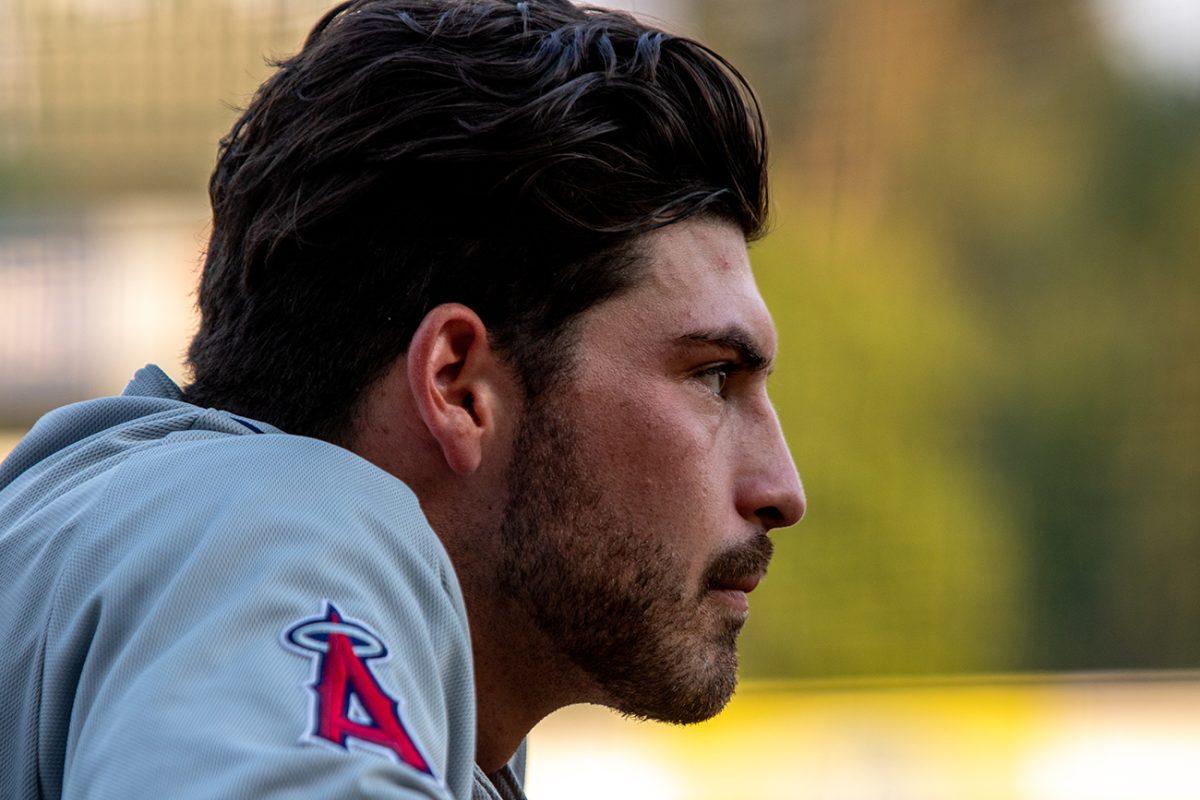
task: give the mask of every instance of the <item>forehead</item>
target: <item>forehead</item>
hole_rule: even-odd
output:
[[[647,347],[701,331],[742,329],[761,352],[770,358],[775,352],[775,329],[752,274],[746,243],[740,229],[729,222],[706,218],[686,220],[647,234],[643,243],[645,263],[644,271],[636,285],[599,307],[594,319],[599,332],[621,338],[637,338]]]

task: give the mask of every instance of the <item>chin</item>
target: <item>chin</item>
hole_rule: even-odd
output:
[[[732,697],[737,686],[738,664],[736,649],[731,642],[711,643],[691,658],[674,659],[674,663],[651,676],[637,687],[621,687],[625,692],[612,698],[615,702],[605,703],[627,717],[681,725],[695,724],[712,718],[725,708]]]
[[[723,682],[718,686],[710,686],[701,694],[696,694],[686,691],[675,693],[648,706],[640,704],[614,706],[623,716],[678,725],[690,725],[706,721],[714,717],[725,708],[732,696],[736,687],[736,677],[731,677],[727,682]]]

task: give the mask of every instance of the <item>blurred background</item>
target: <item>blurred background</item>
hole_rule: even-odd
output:
[[[755,593],[742,643],[743,687],[725,715],[688,730],[628,722],[597,709],[571,708],[545,721],[532,738],[530,797],[913,798],[1200,798],[1200,604],[1200,3],[1195,0],[650,0],[615,3],[706,41],[737,64],[760,92],[773,136],[773,232],[751,250],[758,280],[780,330],[780,362],[771,389],[811,500],[806,521],[781,535],[769,578]],[[136,367],[155,361],[182,382],[182,354],[195,323],[193,291],[208,231],[206,183],[220,137],[269,71],[263,59],[292,53],[328,3],[305,0],[0,0],[0,456],[47,409],[120,389]]]

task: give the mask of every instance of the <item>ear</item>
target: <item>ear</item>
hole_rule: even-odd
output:
[[[470,474],[480,467],[485,441],[494,430],[498,402],[498,381],[501,362],[490,346],[486,328],[476,313],[467,306],[451,303],[437,306],[425,316],[412,338],[406,357],[407,377],[419,415],[432,436],[438,443],[449,468],[460,475]]]

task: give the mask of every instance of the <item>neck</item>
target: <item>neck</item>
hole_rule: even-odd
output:
[[[475,497],[464,495],[461,486],[451,488],[453,475],[427,468],[414,460],[423,452],[431,463],[438,457],[427,440],[419,435],[399,447],[391,438],[358,436],[351,449],[405,482],[420,498],[422,510],[450,556],[466,605],[473,652],[477,725],[476,764],[488,774],[503,768],[538,721],[559,708],[582,700],[578,688],[585,685],[577,671],[536,628],[523,609],[497,589],[494,571],[498,555],[495,528],[495,491]]]
[[[441,539],[452,562],[465,603],[471,639],[476,703],[476,763],[485,773],[492,774],[507,763],[535,725],[552,712],[570,704],[591,700],[591,681],[556,648],[529,617],[528,612],[497,587],[496,566],[500,556],[495,532],[488,533],[489,519],[476,514],[464,513],[464,509],[490,509],[487,498],[465,499],[460,495],[442,495],[435,484],[423,486],[422,506],[428,520]]]
[[[476,763],[487,773],[495,772],[511,759],[516,750],[535,725],[553,711],[577,701],[570,689],[572,682],[567,678],[573,671],[532,626],[513,623],[524,618],[515,604],[492,593],[490,597],[478,597],[477,603],[464,591],[467,604],[474,661],[477,718]]]

